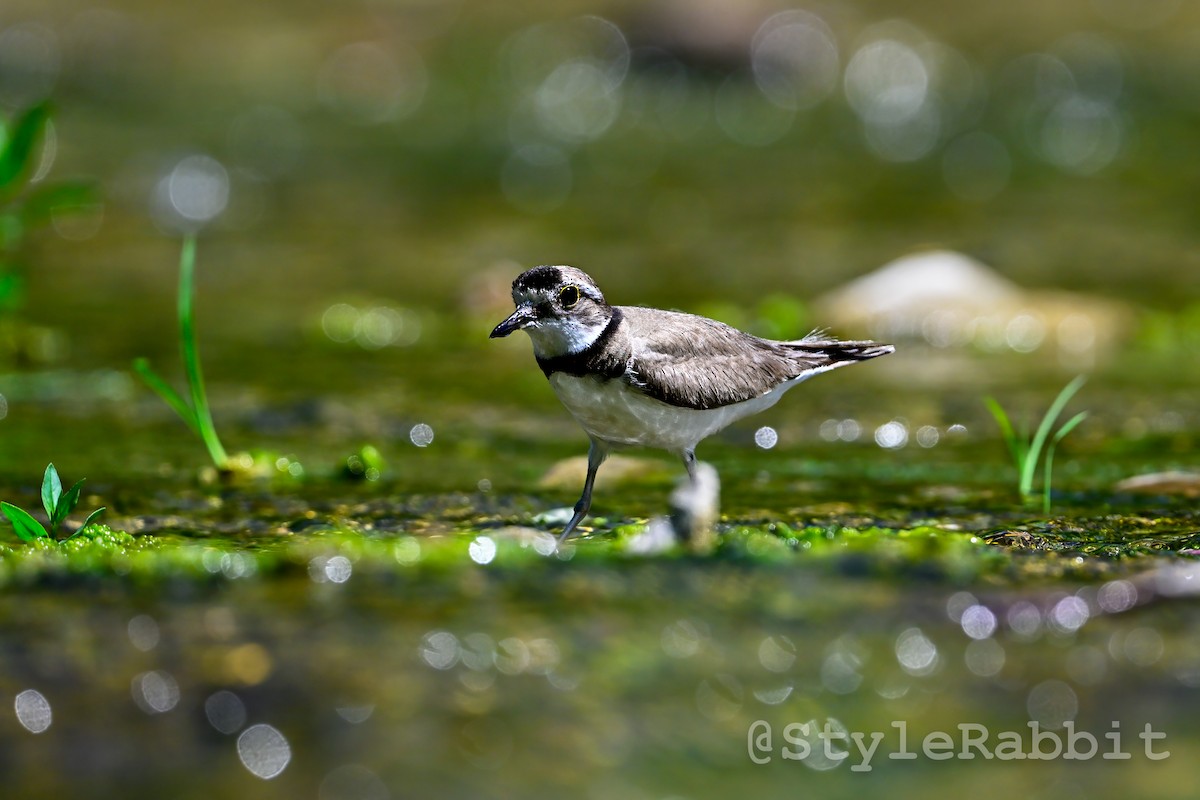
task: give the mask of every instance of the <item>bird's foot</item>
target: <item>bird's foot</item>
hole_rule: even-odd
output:
[[[574,508],[574,514],[558,538],[558,543],[561,544],[574,532],[577,527],[585,518],[590,508],[590,504],[582,499]]]

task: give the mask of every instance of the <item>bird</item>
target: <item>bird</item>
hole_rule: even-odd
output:
[[[566,265],[540,265],[519,274],[511,285],[515,310],[492,330],[489,338],[503,338],[521,329],[530,336],[536,361],[559,399],[589,436],[588,466],[582,494],[558,542],[566,540],[590,512],[596,472],[613,450],[636,446],[662,449],[680,457],[693,484],[697,479],[696,446],[735,421],[772,407],[788,389],[820,373],[894,352],[894,346],[870,341],[840,341],[817,330],[797,341],[766,340],[704,316],[646,307],[610,305],[593,279],[585,271]]]

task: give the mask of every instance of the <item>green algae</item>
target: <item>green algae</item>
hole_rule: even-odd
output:
[[[178,580],[210,581],[302,573],[315,560],[341,557],[368,573],[407,575],[418,569],[445,572],[478,568],[480,545],[487,549],[486,563],[507,570],[541,569],[556,562],[621,567],[644,557],[631,552],[628,544],[645,529],[645,522],[593,520],[585,535],[556,550],[553,544],[554,529],[514,513],[480,517],[467,498],[409,499],[402,504],[357,505],[323,516],[293,500],[285,505],[298,518],[275,526],[263,525],[264,513],[253,523],[222,522],[208,525],[195,517],[146,517],[133,520],[146,532],[135,535],[97,523],[86,534],[61,542],[39,540],[23,545],[0,545],[1,580],[25,584],[71,578],[128,578],[139,581]],[[710,557],[671,551],[649,558],[655,560],[771,567],[799,566],[839,574],[965,585],[985,578],[1016,584],[1049,578],[1110,579],[1121,570],[1137,571],[1138,561],[1195,550],[1200,543],[1200,520],[1183,512],[1160,518],[1113,515],[1009,524],[968,530],[952,517],[908,527],[898,524],[856,526],[828,519],[820,525],[782,522],[755,524],[726,520],[718,523],[719,545]],[[261,511],[271,502],[259,498],[253,506]]]

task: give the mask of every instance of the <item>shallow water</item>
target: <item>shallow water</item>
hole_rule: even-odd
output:
[[[1110,480],[1155,460],[1163,443],[1123,454],[1110,437],[1082,438],[1062,462],[1062,489],[1048,518],[1015,503],[1001,443],[974,419],[962,441],[886,452],[872,443],[827,443],[782,408],[782,445],[762,451],[744,429],[705,449],[724,477],[722,542],[714,555],[637,558],[623,554],[623,542],[662,504],[677,467],[669,462],[634,483],[600,490],[590,533],[558,557],[536,514],[574,500],[574,488],[536,490],[537,473],[560,456],[579,454],[578,437],[554,420],[513,432],[512,422],[436,425],[433,444],[419,449],[399,435],[384,441],[385,473],[376,483],[338,480],[337,434],[316,424],[303,441],[274,429],[269,438],[305,466],[305,474],[212,485],[198,481],[199,449],[177,422],[109,421],[139,460],[79,447],[71,454],[96,475],[84,504],[108,503],[108,522],[136,538],[74,543],[65,555],[18,550],[3,557],[3,693],[39,692],[53,710],[52,726],[36,736],[11,721],[2,734],[6,774],[33,794],[74,792],[119,775],[121,784],[95,794],[201,796],[216,790],[284,797],[474,796],[719,797],[746,787],[772,793],[782,784],[830,795],[925,796],[930,783],[995,798],[1013,793],[1179,796],[1191,790],[1187,753],[1198,743],[1193,701],[1200,676],[1194,603],[1173,552],[1200,544],[1193,502],[1113,493]],[[1059,733],[1067,719],[1104,744],[1118,722],[1129,761],[935,761],[920,754],[924,736],[968,723],[1019,733],[1029,752],[1031,719]],[[785,726],[810,722],[885,737],[869,761],[853,748],[840,767],[820,755],[789,762]],[[1136,734],[1147,724],[1168,738],[1151,744],[1172,757],[1151,762]],[[102,421],[47,416],[70,439]],[[902,723],[916,760],[894,760]],[[227,441],[255,435],[254,429],[230,426]],[[69,760],[71,770],[49,771],[36,765]]]
[[[228,545],[191,537],[186,559],[171,535],[158,547],[174,558],[134,554],[75,573],[26,564],[10,573],[4,601],[5,692],[35,688],[50,703],[54,724],[38,737],[10,723],[4,736],[6,773],[32,793],[59,793],[120,776],[120,785],[98,794],[199,796],[217,789],[281,797],[314,791],[365,796],[441,793],[483,797],[585,792],[590,796],[717,796],[745,785],[766,790],[782,781],[838,796],[881,790],[902,796],[924,796],[929,781],[998,798],[1015,790],[1172,796],[1189,791],[1187,755],[1198,737],[1190,702],[1199,678],[1193,600],[1162,596],[1174,583],[1148,575],[1161,558],[1119,568],[1072,563],[1045,580],[1018,558],[977,543],[951,555],[931,532],[918,560],[887,546],[888,535],[842,555],[796,556],[770,534],[731,535],[717,558],[635,560],[607,554],[601,543],[582,541],[566,563],[490,531],[496,550],[428,538],[307,535]],[[902,723],[912,751],[928,733],[971,723],[1021,734],[1029,750],[1029,720],[1055,730],[1066,719],[1104,743],[1117,722],[1130,761],[1038,764],[893,760]],[[876,757],[866,762],[856,750],[840,768],[819,756],[786,763],[784,725],[813,721],[886,736]],[[261,770],[283,758],[235,735],[257,724],[271,725],[287,742],[286,769],[267,785],[255,782],[242,762]],[[1147,724],[1168,738],[1153,743],[1171,759],[1150,762],[1135,735]],[[747,733],[755,732],[757,767],[747,753]],[[760,736],[764,722],[775,730],[769,750]],[[68,760],[70,770],[49,771],[39,765]]]

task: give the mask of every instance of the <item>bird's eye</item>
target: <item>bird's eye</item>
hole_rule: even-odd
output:
[[[562,288],[559,293],[558,298],[561,305],[564,309],[571,309],[577,304],[580,298],[580,293],[578,288],[573,285],[569,285]]]

